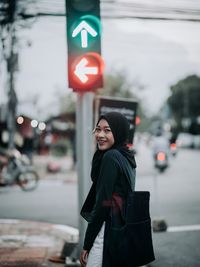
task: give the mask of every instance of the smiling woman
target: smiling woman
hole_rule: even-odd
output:
[[[94,133],[97,144],[97,149],[93,157],[92,163],[91,176],[93,182],[92,186],[81,211],[82,217],[87,220],[88,224],[85,237],[83,249],[80,258],[81,265],[89,267],[119,267],[114,260],[116,257],[110,250],[111,248],[106,241],[111,228],[110,216],[112,208],[114,210],[115,218],[114,222],[117,227],[120,227],[124,224],[123,219],[126,200],[129,189],[129,183],[125,173],[123,172],[117,154],[124,158],[125,164],[124,168],[129,174],[129,179],[134,189],[135,181],[135,171],[136,165],[133,152],[128,149],[127,144],[129,133],[129,124],[127,119],[121,114],[117,112],[109,112],[99,118]]]

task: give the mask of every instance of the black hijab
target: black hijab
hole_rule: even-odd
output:
[[[136,168],[136,164],[133,151],[129,151],[127,144],[129,135],[129,131],[130,127],[129,123],[125,116],[120,113],[116,112],[109,112],[104,115],[100,116],[100,117],[96,125],[96,127],[101,119],[105,119],[108,123],[111,129],[112,133],[114,137],[114,145],[110,148],[112,149],[116,149],[123,155],[128,159],[133,168]],[[103,156],[106,151],[102,151],[98,149],[98,146],[93,158],[92,162],[91,177],[93,181],[97,179],[99,175],[101,163]]]

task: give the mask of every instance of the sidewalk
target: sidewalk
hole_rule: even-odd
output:
[[[29,221],[0,219],[0,267],[40,267],[44,266],[51,267],[60,267],[69,266],[64,264],[58,263],[53,263],[48,261],[48,257],[55,254],[60,255],[63,247],[64,243],[68,242],[77,243],[78,241],[78,230],[69,226],[52,224],[48,223]]]

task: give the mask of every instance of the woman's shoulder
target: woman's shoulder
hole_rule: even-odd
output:
[[[117,161],[117,157],[118,157],[120,152],[116,149],[110,149],[104,153],[103,160],[112,160]]]

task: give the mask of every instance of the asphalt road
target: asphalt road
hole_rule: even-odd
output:
[[[170,166],[164,174],[159,174],[153,169],[149,167],[154,165],[153,164],[150,151],[142,145],[138,148],[138,165],[137,188],[139,190],[150,190],[151,194],[151,210],[152,220],[156,220],[163,219],[168,225],[168,231],[166,232],[153,233],[154,247],[155,249],[156,261],[149,266],[156,267],[200,267],[200,182],[200,166],[199,162],[200,156],[200,151],[196,150],[180,150],[175,158],[170,158]]]
[[[137,174],[136,190],[149,190],[151,193],[151,211],[152,221],[161,218],[165,220],[169,227],[167,232],[153,233],[153,237],[156,257],[156,261],[149,266],[154,267],[187,267],[200,267],[200,174],[200,166],[199,162],[200,154],[200,150],[180,150],[176,158],[171,158],[169,167],[164,174],[159,174],[154,170],[151,151],[146,145],[142,144],[137,146],[137,153],[136,158],[138,167]],[[77,184],[76,176],[67,170],[66,172],[54,177],[43,177],[38,187],[35,191],[26,193],[21,191],[19,187],[5,188],[0,188],[0,218],[9,218],[26,219],[44,221],[61,224],[65,224],[76,227],[78,226],[78,207]]]

